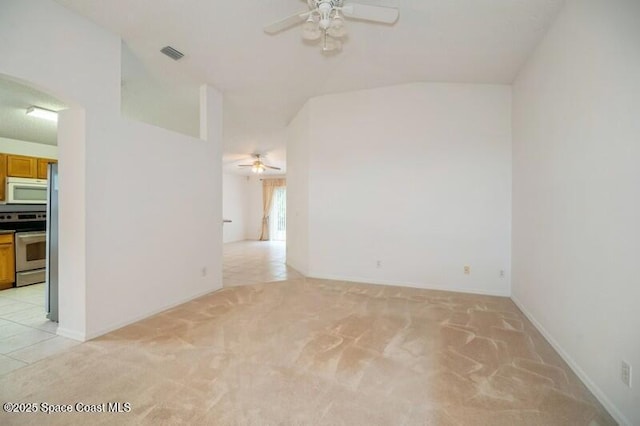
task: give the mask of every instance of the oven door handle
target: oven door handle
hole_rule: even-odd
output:
[[[39,240],[40,240],[41,242],[43,237],[47,237],[46,236],[45,232],[41,234],[23,236],[25,235],[17,235],[16,238],[20,240],[20,241],[28,244],[28,243]]]
[[[41,274],[42,273],[42,269],[35,269],[37,270],[23,271],[19,271],[18,273],[23,276],[28,276],[32,275]]]

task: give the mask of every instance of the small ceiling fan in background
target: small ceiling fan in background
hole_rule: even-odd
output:
[[[269,34],[276,34],[304,22],[302,38],[310,42],[316,42],[322,40],[322,52],[328,52],[340,50],[342,46],[341,40],[346,34],[344,18],[387,24],[393,24],[398,20],[399,12],[396,7],[386,7],[359,3],[346,0],[306,0],[309,10],[298,13],[266,26],[263,30]]]
[[[248,164],[238,165],[238,167],[251,167],[251,172],[259,174],[264,173],[268,169],[277,170],[281,170],[281,168],[264,164],[261,154],[253,154],[252,156],[256,159],[252,164]]]

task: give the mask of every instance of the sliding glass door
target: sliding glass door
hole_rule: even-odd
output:
[[[274,190],[271,210],[270,215],[270,239],[277,241],[286,241],[286,187],[276,187]]]

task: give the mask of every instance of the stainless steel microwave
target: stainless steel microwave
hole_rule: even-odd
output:
[[[47,180],[41,179],[20,178],[12,177],[8,177],[7,180],[6,202],[9,204],[47,204]]]

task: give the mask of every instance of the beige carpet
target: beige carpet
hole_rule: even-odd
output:
[[[533,328],[509,299],[412,289],[306,279],[224,289],[16,371],[0,379],[1,401],[64,403],[130,402],[131,413],[111,414],[0,414],[0,424],[137,424],[302,425],[600,425],[616,424]]]

